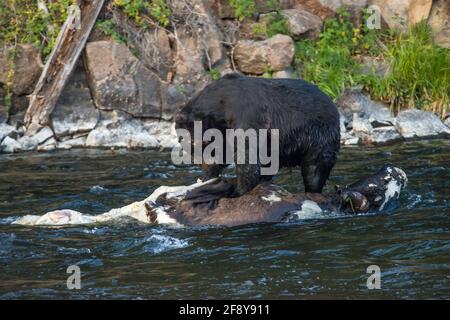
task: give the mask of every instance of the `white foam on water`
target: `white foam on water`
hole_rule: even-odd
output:
[[[10,216],[12,217],[8,217],[0,218],[0,225],[6,225],[11,224],[15,221],[21,217],[14,216]]]
[[[185,240],[165,235],[154,234],[144,240],[149,243],[144,247],[144,251],[156,254],[167,251],[172,250],[178,249],[185,248],[189,246],[189,242]]]
[[[99,185],[96,185],[92,187],[89,190],[90,193],[96,194],[100,194],[106,192],[108,189],[104,187]]]

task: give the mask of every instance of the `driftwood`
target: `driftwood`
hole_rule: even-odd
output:
[[[25,124],[28,129],[31,124],[46,125],[58,99],[81,53],[85,46],[86,42],[104,3],[104,0],[79,0],[79,10],[72,10],[61,29],[53,49],[46,63],[42,73],[33,93],[31,94],[29,106],[25,116]]]

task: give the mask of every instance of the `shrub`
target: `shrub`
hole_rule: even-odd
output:
[[[48,15],[45,11],[38,8],[37,1],[29,0],[9,0],[0,2],[0,43],[8,45],[18,43],[31,43],[42,50],[45,58],[51,52],[61,27],[67,17],[67,10],[70,5],[74,4],[74,0],[60,0],[52,2],[46,2],[46,6],[48,10]]]
[[[441,48],[433,44],[430,29],[425,22],[417,23],[406,35],[398,34],[388,30],[368,30],[364,24],[359,28],[353,25],[349,13],[340,10],[338,17],[326,20],[318,41],[303,40],[296,43],[296,64],[299,75],[306,80],[315,83],[325,92],[333,98],[340,96],[345,88],[357,85],[364,85],[374,99],[385,101],[390,104],[393,111],[413,107],[436,112],[444,115],[448,107],[450,91],[450,56],[449,49]],[[361,67],[357,60],[358,55],[364,55],[381,58],[390,64],[390,74],[385,78],[377,76],[374,72],[367,74],[361,73]]]
[[[255,0],[229,0],[229,5],[233,8],[234,12],[236,18],[241,21],[248,17],[252,16],[252,15],[257,13],[257,9]]]
[[[143,14],[147,14],[155,20],[156,22],[165,27],[169,25],[170,21],[171,11],[167,4],[165,0],[150,0],[152,1],[144,0],[114,0],[113,5],[119,8],[123,9],[124,13],[129,17],[135,20],[135,22],[144,27],[147,25],[142,21]]]

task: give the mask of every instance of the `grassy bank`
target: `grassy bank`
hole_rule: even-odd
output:
[[[450,50],[433,45],[431,30],[425,22],[418,23],[405,34],[395,33],[389,30],[368,30],[364,24],[358,27],[353,25],[350,15],[346,12],[340,12],[338,17],[326,20],[318,41],[304,40],[296,43],[296,67],[300,76],[306,80],[316,83],[323,90],[333,98],[337,98],[346,87],[361,85],[370,93],[373,99],[388,102],[394,112],[401,109],[415,107],[421,109],[435,112],[443,116],[447,112],[450,99]],[[374,69],[367,72],[362,71],[361,56],[369,57],[373,60],[381,61],[390,67],[387,76],[377,75]]]

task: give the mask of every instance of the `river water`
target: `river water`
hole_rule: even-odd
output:
[[[409,183],[400,200],[400,207],[393,212],[345,218],[316,219],[287,224],[259,224],[231,228],[215,227],[179,228],[147,225],[129,220],[101,225],[73,227],[24,227],[9,224],[17,217],[28,214],[41,214],[55,209],[68,208],[87,213],[101,213],[146,197],[159,185],[191,184],[201,172],[195,167],[175,167],[170,163],[170,154],[146,151],[73,150],[50,153],[28,153],[13,155],[0,155],[0,299],[66,298],[127,299],[212,298],[300,299],[305,298],[360,298],[364,299],[393,298],[450,298],[450,139],[397,144],[383,147],[343,147],[327,188],[352,182],[359,177],[376,171],[384,163],[389,162],[403,169],[409,177]],[[292,191],[302,191],[299,170],[283,170],[274,181]],[[78,264],[81,271],[81,290],[67,290],[67,267]],[[369,290],[365,284],[370,275],[365,272],[369,265],[378,265],[381,270],[381,289]]]

